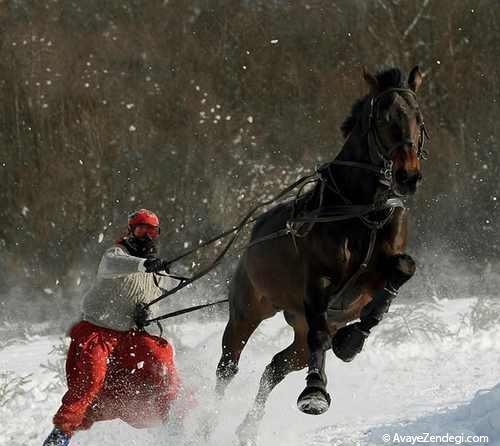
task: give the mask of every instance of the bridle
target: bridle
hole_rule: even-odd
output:
[[[424,147],[427,139],[430,139],[423,120],[421,122],[419,128],[420,133],[417,145],[411,139],[403,139],[394,144],[392,147],[387,147],[383,142],[380,136],[380,132],[377,125],[379,109],[379,105],[383,97],[390,93],[408,94],[416,99],[416,95],[411,89],[401,88],[390,88],[372,97],[369,104],[368,122],[364,134],[367,139],[370,159],[372,164],[350,161],[335,160],[331,162],[332,164],[350,167],[362,168],[376,173],[379,177],[379,183],[393,190],[393,162],[391,158],[394,151],[398,148],[408,146],[415,150],[418,160],[426,160],[428,157],[428,152]]]

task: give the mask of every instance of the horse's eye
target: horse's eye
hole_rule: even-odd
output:
[[[391,132],[393,137],[396,139],[401,139],[403,135],[402,129],[398,124],[394,123],[392,123],[392,125],[390,127]]]

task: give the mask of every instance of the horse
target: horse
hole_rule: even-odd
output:
[[[415,261],[405,252],[408,235],[408,214],[401,199],[415,193],[422,178],[421,162],[425,157],[424,141],[427,135],[416,94],[424,77],[416,65],[406,80],[400,68],[390,68],[372,74],[363,67],[363,75],[370,91],[353,105],[351,113],[341,126],[345,141],[337,157],[317,170],[315,184],[297,198],[277,205],[258,218],[252,230],[250,242],[240,259],[229,287],[229,319],[222,338],[222,354],[216,370],[216,395],[222,398],[229,383],[237,373],[240,356],[249,338],[262,321],[282,312],[286,321],[294,330],[293,342],[273,357],[263,373],[254,403],[237,432],[242,444],[254,444],[259,423],[264,413],[265,404],[272,389],[284,379],[288,373],[308,367],[306,386],[296,402],[303,413],[314,415],[324,413],[331,404],[325,372],[325,354],[330,348],[343,361],[349,362],[360,352],[370,331],[380,322],[399,290],[415,273]]]

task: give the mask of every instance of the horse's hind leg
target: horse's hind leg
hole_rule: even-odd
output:
[[[216,384],[216,394],[220,397],[222,397],[229,383],[238,371],[238,363],[242,352],[248,340],[263,319],[270,316],[264,314],[260,305],[256,298],[255,292],[246,274],[244,266],[240,263],[232,281],[229,295],[230,313],[230,318],[223,335],[222,344],[222,355],[218,364],[216,374],[217,379]]]
[[[216,374],[216,394],[221,398],[224,394],[225,390],[232,379],[238,373],[238,363],[242,352],[249,338],[261,321],[257,320],[253,320],[249,321],[230,318],[224,332],[222,343],[222,355],[218,364]]]
[[[254,444],[257,434],[258,426],[264,414],[265,406],[267,400],[271,392],[290,372],[300,370],[307,366],[308,353],[307,340],[307,325],[305,320],[292,320],[290,315],[285,314],[287,321],[294,326],[294,339],[291,345],[274,356],[271,362],[267,365],[261,378],[258,392],[254,402],[253,406],[238,429],[238,434],[241,445]]]

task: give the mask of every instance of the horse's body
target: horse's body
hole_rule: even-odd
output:
[[[247,441],[254,436],[269,393],[289,372],[309,366],[307,386],[299,398],[299,409],[314,414],[325,412],[330,403],[324,371],[325,351],[331,347],[336,334],[346,323],[360,318],[365,325],[361,332],[365,336],[378,321],[398,289],[414,273],[414,262],[405,252],[407,237],[407,214],[403,207],[382,207],[359,218],[347,215],[346,219],[305,224],[304,231],[294,238],[290,235],[273,238],[268,236],[284,229],[292,217],[303,215],[306,221],[312,210],[344,208],[351,203],[368,207],[381,196],[388,198],[413,193],[420,176],[420,163],[416,149],[424,123],[419,127],[416,116],[411,115],[411,106],[416,108],[413,94],[421,81],[418,69],[414,69],[409,80],[410,89],[403,89],[403,85],[383,78],[383,73],[375,77],[365,74],[365,78],[372,84],[372,97],[391,96],[387,114],[394,108],[407,109],[407,118],[398,123],[401,135],[393,135],[391,129],[380,130],[377,136],[387,145],[401,144],[401,149],[389,151],[392,182],[388,187],[374,170],[365,167],[374,163],[367,136],[366,124],[363,120],[370,95],[354,107],[352,121],[345,124],[349,133],[345,144],[335,162],[325,168],[315,188],[301,197],[297,202],[281,204],[261,216],[253,228],[251,244],[240,260],[230,288],[230,318],[223,336],[223,351],[217,372],[217,392],[222,395],[231,378],[236,374],[240,355],[247,341],[260,322],[282,311],[288,324],[294,328],[294,339],[291,345],[275,355],[263,374],[255,403],[240,429],[240,439]],[[359,333],[344,332],[337,342],[337,355],[348,362],[353,357],[342,353]],[[368,305],[372,302],[385,301],[383,309]],[[385,112],[385,104],[379,104],[376,113]],[[370,109],[370,120],[373,112],[373,100]],[[378,292],[382,297],[374,299]]]

